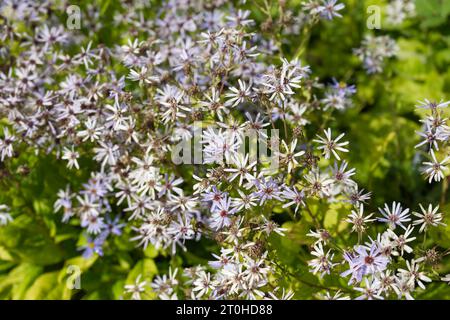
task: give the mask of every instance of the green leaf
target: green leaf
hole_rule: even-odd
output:
[[[33,284],[28,290],[25,295],[25,299],[30,300],[45,300],[60,299],[63,297],[63,293],[64,287],[58,281],[59,270],[53,272],[47,273],[40,276],[37,279]]]

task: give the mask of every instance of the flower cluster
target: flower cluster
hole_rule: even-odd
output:
[[[197,245],[207,247],[209,256],[197,259],[204,262],[183,267],[172,258],[168,273],[150,279],[140,275],[123,287],[126,298],[140,299],[150,291],[162,299],[291,299],[296,294],[285,278],[296,277],[280,261],[273,243],[293,231],[280,225],[288,219],[314,227],[308,235],[316,240],[312,247],[313,259],[305,263],[311,272],[325,278],[337,272],[337,277],[350,277],[344,289],[359,298],[411,297],[416,289],[423,289],[433,278],[425,268],[439,253],[432,249],[414,250],[413,243],[430,229],[443,225],[443,216],[438,207],[420,205],[421,212],[412,212],[397,202],[385,205],[377,215],[364,212],[372,194],[359,187],[355,179],[356,171],[344,157],[352,150],[346,134],[325,120],[352,107],[356,86],[335,79],[323,81],[313,76],[314,71],[300,59],[301,46],[292,54],[283,55],[283,45],[279,39],[259,33],[250,11],[223,0],[201,2],[170,0],[151,10],[141,1],[123,1],[111,24],[127,33],[116,35],[116,46],[109,46],[91,40],[102,25],[91,25],[84,33],[65,30],[53,14],[68,7],[67,1],[29,1],[2,1],[1,9],[8,12],[2,35],[2,61],[8,61],[0,71],[0,113],[5,120],[0,141],[0,161],[6,163],[21,153],[50,154],[63,161],[70,173],[87,172],[89,177],[81,186],[69,185],[55,196],[54,211],[60,213],[62,222],[78,227],[84,241],[78,247],[83,257],[102,256],[113,247],[115,238],[127,237],[141,251],[150,247],[163,255],[181,256]],[[306,25],[311,28],[320,20],[340,18],[345,5],[335,0],[310,0],[302,3],[299,16],[293,19],[287,9],[280,20],[283,34],[295,34]],[[449,103],[433,104],[426,102],[433,114],[426,121],[425,144],[430,147],[433,160],[426,172],[431,180],[440,181],[446,160],[437,163],[433,150],[450,136],[438,109]],[[382,72],[385,58],[395,55],[396,45],[389,37],[368,37],[355,53],[363,62],[368,73]],[[325,229],[318,207],[342,204],[350,214],[343,220],[357,236],[357,244],[352,237],[337,243],[338,235]],[[12,220],[7,206],[0,205],[0,226]],[[338,291],[333,295],[326,291],[321,298],[348,299]],[[246,144],[249,136],[259,142],[257,152]],[[100,14],[98,7],[85,10],[93,17]],[[189,147],[199,131],[201,136],[193,150]],[[260,27],[267,31],[275,27],[266,22]],[[270,8],[260,7],[261,12],[270,16]],[[368,233],[381,227],[387,227],[382,232]],[[196,157],[196,150],[201,152],[200,163]],[[26,31],[19,27],[19,21],[24,23]]]
[[[395,56],[398,50],[396,43],[393,39],[386,35],[382,36],[377,36],[367,35],[363,41],[360,48],[354,49],[354,53],[361,61],[365,70],[369,74],[379,73],[383,71],[385,59]]]
[[[414,17],[416,13],[416,9],[415,2],[411,0],[393,0],[388,3],[386,9],[387,21],[391,24],[395,25],[399,25],[405,20],[409,18]]]
[[[434,153],[439,151],[439,146],[443,147],[447,145],[447,142],[450,138],[450,128],[447,124],[447,118],[444,117],[443,108],[446,108],[450,103],[450,101],[444,102],[436,102],[426,99],[418,104],[418,109],[426,110],[427,114],[425,118],[421,120],[423,129],[423,131],[416,133],[421,137],[422,141],[416,145],[416,148],[425,148],[430,158],[431,157],[430,161],[423,162],[423,172],[430,184],[433,181],[439,182],[445,178],[447,169],[446,165],[450,159],[450,157],[445,157],[439,161]]]

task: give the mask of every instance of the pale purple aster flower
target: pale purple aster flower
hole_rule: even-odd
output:
[[[231,198],[225,197],[219,203],[216,207],[212,214],[211,218],[210,223],[211,228],[218,230],[222,229],[224,227],[228,227],[231,223],[231,221],[230,216],[234,215],[237,211],[237,208],[232,208],[231,205]]]
[[[254,195],[260,198],[260,205],[262,205],[265,201],[269,200],[274,199],[281,201],[281,194],[279,185],[275,181],[271,176],[268,180],[265,179],[267,178],[263,177],[262,178],[254,180],[256,188],[259,190],[254,193]]]
[[[386,202],[384,209],[380,208],[377,210],[382,214],[383,218],[377,218],[378,221],[388,223],[389,227],[394,230],[398,225],[405,230],[407,230],[403,223],[411,221],[410,215],[409,213],[409,209],[407,208],[403,210],[401,204],[394,201],[390,210]]]
[[[91,258],[94,254],[98,254],[100,256],[104,255],[103,254],[103,249],[102,247],[104,243],[104,238],[100,237],[94,238],[87,237],[87,244],[78,248],[79,251],[83,251],[82,256],[86,259]]]
[[[340,17],[341,19],[342,15],[337,11],[339,11],[345,8],[345,5],[342,3],[337,3],[337,0],[324,0],[323,5],[319,7],[318,8],[318,12],[319,10],[321,16],[328,20],[332,20],[335,17]]]
[[[371,277],[371,279],[365,278],[364,285],[365,283],[364,287],[353,288],[358,291],[359,291],[364,294],[354,299],[357,300],[374,300],[372,299],[384,300],[384,298],[379,294],[380,284],[379,280],[374,277]]]

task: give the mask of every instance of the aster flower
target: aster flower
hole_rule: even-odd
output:
[[[73,145],[71,149],[68,149],[66,146],[64,149],[64,153],[62,157],[62,159],[67,160],[68,162],[67,166],[70,170],[71,169],[75,166],[76,169],[79,169],[79,165],[77,161],[77,160],[79,157],[79,153],[75,151]]]
[[[291,143],[289,147],[288,146],[284,140],[282,140],[282,144],[284,147],[285,153],[280,153],[281,161],[283,164],[287,164],[288,166],[288,172],[289,174],[292,170],[292,169],[298,166],[298,162],[295,157],[299,157],[305,154],[305,151],[301,151],[297,152],[295,151],[297,144],[297,139],[294,139]]]
[[[357,300],[371,300],[376,299],[381,300],[385,299],[380,295],[378,294],[380,285],[380,282],[374,277],[370,278],[372,279],[365,278],[364,281],[364,287],[354,288],[355,290],[359,291],[364,294],[354,299]]]
[[[318,7],[317,9],[321,16],[328,20],[332,20],[335,16],[336,17],[342,18],[342,16],[338,11],[342,10],[346,6],[342,3],[337,3],[337,0],[323,0],[323,5]]]
[[[436,110],[439,108],[443,108],[448,106],[449,104],[450,106],[450,101],[446,101],[445,103],[442,99],[439,103],[435,101],[431,101],[428,99],[424,99],[423,101],[419,101],[419,103],[416,107],[421,109]]]
[[[231,92],[224,95],[228,98],[225,104],[227,106],[229,106],[234,107],[246,101],[246,99],[250,98],[252,89],[250,84],[248,87],[247,84],[241,80],[239,79],[238,81],[239,85],[239,89],[232,87],[228,88]]]
[[[215,289],[215,285],[214,281],[211,280],[211,275],[209,272],[201,271],[196,275],[196,279],[193,282],[193,288],[192,290],[194,295],[196,299],[198,299],[206,295],[208,291],[211,291]]]
[[[429,226],[433,226],[435,227],[441,225],[445,226],[447,224],[445,224],[441,222],[443,218],[442,213],[438,213],[439,207],[440,206],[436,206],[434,209],[431,203],[426,210],[420,203],[419,205],[422,212],[423,213],[413,212],[412,214],[420,219],[413,221],[413,225],[421,225],[419,231],[420,232],[426,231]]]
[[[305,194],[303,190],[299,191],[295,187],[289,188],[285,186],[284,185],[284,189],[281,195],[284,199],[290,201],[282,206],[285,208],[295,205],[295,212],[296,214],[300,206],[305,206],[305,201],[304,203],[305,195]]]
[[[194,238],[195,232],[192,226],[191,219],[190,220],[187,214],[183,217],[179,216],[177,220],[172,221],[167,230],[167,233],[173,236],[172,254],[175,254],[176,250],[176,244],[178,244],[186,251],[185,245],[186,240],[190,240]]]
[[[361,270],[365,274],[375,274],[384,270],[385,270],[390,261],[389,259],[382,255],[379,243],[374,240],[370,246],[359,246],[355,247],[355,252],[357,255],[354,261],[356,269]]]
[[[393,288],[397,295],[398,299],[400,299],[404,296],[407,300],[414,300],[414,299],[411,294],[414,290],[414,286],[410,283],[409,277],[397,276],[396,279],[395,286],[394,284]]]
[[[317,239],[315,243],[313,244],[315,245],[319,243],[327,244],[331,237],[330,233],[326,230],[324,229],[320,229],[315,231],[311,230],[306,235]]]
[[[131,294],[131,298],[134,300],[141,300],[141,294],[145,292],[147,284],[147,281],[141,281],[141,279],[142,275],[138,275],[138,276],[135,280],[134,284],[125,285],[125,292]]]
[[[404,234],[400,235],[395,234],[391,229],[388,229],[388,232],[392,239],[392,242],[400,252],[393,252],[394,255],[399,255],[399,253],[402,257],[404,252],[410,253],[413,252],[413,248],[411,248],[408,244],[408,243],[413,241],[417,238],[415,237],[410,237],[411,234],[414,229],[415,228],[410,225],[409,225]]]
[[[249,209],[253,207],[257,206],[257,198],[253,193],[247,194],[246,194],[242,191],[239,188],[237,191],[241,197],[237,198],[232,198],[233,206],[237,208],[238,211],[241,211],[243,209]]]
[[[228,168],[224,170],[227,172],[231,172],[232,174],[228,181],[231,182],[239,176],[239,186],[241,186],[245,178],[247,182],[252,182],[255,178],[252,174],[256,168],[257,161],[249,161],[249,153],[244,156],[239,153],[234,157],[233,165],[237,168]]]
[[[332,178],[331,180],[327,174],[321,173],[317,170],[313,170],[306,175],[304,176],[305,180],[309,183],[309,187],[308,188],[311,194],[321,197],[329,196],[330,194],[330,188],[334,182]]]
[[[274,289],[274,292],[270,292],[268,293],[269,297],[265,297],[265,300],[290,300],[293,298],[294,294],[295,293],[291,290],[286,290],[283,288],[281,296],[279,297],[276,296],[276,290],[277,292],[279,288],[278,287]]]
[[[348,145],[348,142],[339,142],[339,141],[345,134],[343,133],[336,138],[332,140],[331,129],[329,128],[326,130],[324,130],[325,136],[325,138],[321,137],[322,136],[317,135],[319,139],[314,139],[313,141],[318,143],[321,145],[316,149],[322,150],[326,159],[330,159],[331,154],[333,154],[336,159],[340,161],[340,158],[337,152],[338,151],[344,152],[348,152],[348,149],[344,148],[344,146]]]
[[[106,215],[105,219],[104,228],[102,232],[102,237],[106,237],[109,235],[114,235],[118,236],[122,235],[122,230],[125,226],[127,224],[123,223],[120,223],[120,217],[118,214],[113,220],[110,215]]]
[[[275,199],[281,201],[281,193],[279,185],[275,181],[271,176],[268,180],[264,177],[263,177],[259,179],[255,179],[254,182],[256,186],[258,191],[257,191],[253,194],[258,197],[260,200],[260,205],[261,205],[268,200]]]
[[[438,182],[442,179],[444,179],[444,173],[447,169],[446,165],[450,159],[450,157],[447,157],[441,161],[442,162],[437,161],[435,154],[433,150],[429,150],[432,157],[432,162],[424,162],[422,163],[426,166],[424,169],[423,173],[427,175],[428,181],[430,184],[433,180],[437,182]]]
[[[16,139],[15,136],[11,135],[9,132],[8,128],[5,127],[3,130],[4,134],[4,138],[0,140],[0,158],[2,162],[6,157],[10,157],[9,158],[13,156],[13,144]]]
[[[353,186],[355,187],[351,187],[348,191],[346,202],[350,202],[352,205],[357,206],[362,203],[366,203],[366,201],[370,199],[371,195],[371,192],[364,193],[364,189],[360,190],[359,191],[357,186]]]
[[[404,279],[408,279],[408,281],[409,285],[413,286],[417,283],[418,284],[420,288],[425,289],[425,284],[424,286],[423,282],[431,282],[432,280],[423,272],[419,271],[421,265],[414,260],[410,260],[412,261],[406,261],[407,270],[405,269],[399,268],[398,271],[398,277]]]
[[[346,170],[348,163],[344,160],[338,168],[338,166],[337,162],[334,163],[334,167],[331,169],[336,183],[339,183],[345,186],[350,187],[355,186],[356,184],[350,177],[354,175],[355,173],[355,169],[353,168],[347,171]]]
[[[279,225],[275,222],[267,219],[266,217],[262,216],[264,223],[258,229],[264,232],[268,235],[272,234],[274,232],[281,236],[282,236],[286,235],[283,233],[288,230],[287,229],[279,227]]]
[[[229,249],[221,248],[221,252],[220,256],[213,253],[212,255],[218,260],[210,261],[208,263],[212,268],[216,269],[220,269],[226,266],[231,263],[231,259],[229,256],[229,255],[232,251],[232,249]]]
[[[167,297],[171,297],[176,287],[179,283],[177,279],[176,278],[178,271],[176,268],[173,272],[171,268],[169,268],[169,274],[157,275],[155,278],[150,284],[151,287],[153,291],[157,293],[160,298]]]
[[[394,230],[398,225],[405,230],[407,230],[403,223],[411,221],[410,215],[409,213],[409,209],[407,208],[403,210],[401,204],[394,201],[392,204],[392,209],[389,208],[387,204],[385,204],[384,209],[379,208],[379,212],[382,214],[383,218],[377,218],[378,221],[387,223],[390,228]]]
[[[222,229],[224,227],[230,226],[231,222],[231,218],[229,218],[237,212],[237,208],[232,208],[231,205],[231,198],[227,197],[225,197],[225,198],[221,200],[215,209],[212,214],[211,219],[210,225],[212,229],[218,230]]]
[[[365,216],[364,213],[364,208],[363,204],[360,204],[359,209],[358,211],[352,210],[351,213],[345,221],[352,224],[352,228],[351,230],[352,232],[356,232],[359,234],[359,238],[361,238],[361,235],[366,231],[367,225],[367,224],[371,222],[376,221],[376,219],[370,219],[373,215],[373,213],[370,214]]]
[[[320,272],[322,278],[326,274],[330,274],[331,270],[335,264],[332,262],[334,255],[329,249],[326,254],[323,249],[322,243],[319,242],[314,245],[314,250],[310,253],[316,257],[316,258],[309,261],[308,260],[308,264],[312,269],[311,273],[315,274]]]
[[[78,248],[79,251],[83,251],[82,256],[87,259],[91,257],[95,254],[97,254],[100,256],[104,255],[103,254],[103,249],[102,247],[104,243],[104,238],[102,237],[92,238],[88,237],[87,240],[87,244]]]

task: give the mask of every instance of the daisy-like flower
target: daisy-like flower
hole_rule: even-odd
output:
[[[232,253],[232,249],[229,249],[221,248],[221,252],[220,256],[216,254],[211,254],[218,260],[210,261],[208,263],[212,268],[216,269],[220,269],[226,266],[231,263],[232,263],[231,258],[229,255]]]
[[[411,294],[414,290],[415,289],[413,284],[411,284],[410,279],[409,277],[406,277],[402,274],[401,274],[395,278],[395,283],[393,287],[393,288],[397,295],[398,299],[400,299],[404,296],[407,300],[414,300],[414,299]]]
[[[366,203],[366,201],[370,199],[371,195],[371,192],[364,193],[365,189],[360,190],[359,191],[357,186],[355,186],[350,188],[349,192],[348,190],[347,199],[343,201],[348,202],[350,202],[352,205],[357,206],[361,203]]]
[[[141,71],[136,71],[132,69],[130,71],[130,75],[127,77],[132,81],[138,81],[140,86],[142,86],[145,84],[149,84],[154,83],[159,81],[159,78],[156,76],[151,76],[149,75],[149,71],[147,67],[143,66],[140,70]]]
[[[218,117],[220,121],[223,121],[223,113],[227,114],[229,113],[229,109],[225,107],[225,106],[220,100],[220,95],[218,91],[213,87],[211,90],[211,95],[205,94],[207,101],[201,101],[200,104],[203,107],[208,109],[209,110]]]
[[[252,90],[251,85],[247,86],[245,82],[238,78],[239,88],[231,87],[229,89],[231,92],[224,95],[228,98],[224,105],[229,106],[234,107],[244,102],[245,102],[246,99],[250,98]]]
[[[125,292],[131,294],[131,298],[134,300],[141,300],[141,294],[144,293],[147,285],[147,281],[141,281],[141,279],[142,275],[138,275],[138,276],[135,280],[134,284],[125,285]]]
[[[441,100],[439,103],[435,101],[431,101],[428,99],[424,99],[423,101],[419,101],[419,103],[416,107],[418,108],[432,110],[436,110],[439,108],[443,108],[448,106],[449,104],[450,106],[450,101],[447,101],[445,102]]]
[[[243,277],[250,287],[251,286],[256,283],[260,283],[266,281],[268,274],[271,268],[267,264],[266,260],[268,252],[267,251],[261,255],[263,256],[256,258],[258,259],[253,259],[245,254],[244,259],[244,266],[245,270]]]
[[[408,245],[408,243],[413,241],[417,238],[415,237],[409,237],[415,228],[410,225],[409,225],[404,234],[400,235],[395,234],[391,229],[387,230],[392,240],[392,242],[395,246],[400,252],[396,251],[392,252],[393,255],[399,255],[403,256],[404,251],[405,252],[409,253],[413,252],[413,248]]]
[[[329,196],[330,194],[330,188],[334,181],[334,180],[330,178],[327,174],[321,173],[317,170],[313,170],[304,176],[305,180],[309,183],[308,189],[311,194],[314,195],[321,197]]]
[[[260,205],[262,205],[265,201],[269,200],[274,199],[281,201],[281,197],[280,199],[281,194],[279,185],[275,181],[271,176],[269,179],[267,179],[263,177],[259,179],[255,179],[254,182],[258,190],[258,191],[253,194],[258,197],[259,197],[260,201]]]
[[[337,0],[324,0],[323,5],[318,7],[318,9],[317,9],[321,16],[328,20],[332,20],[335,16],[336,17],[342,18],[342,15],[337,11],[339,11],[345,8],[345,5],[342,3],[337,3]]]
[[[237,208],[238,211],[241,211],[243,209],[249,209],[253,207],[257,206],[257,198],[253,193],[247,194],[246,194],[242,191],[239,189],[237,190],[240,196],[239,198],[232,198],[233,206]]]
[[[77,136],[82,138],[82,141],[85,141],[90,140],[91,142],[95,141],[99,139],[102,131],[105,128],[102,126],[97,126],[97,120],[93,117],[89,117],[84,123],[84,124],[86,128],[87,129],[78,131]]]
[[[174,269],[173,273],[171,267],[169,267],[169,275],[165,274],[161,276],[157,275],[150,285],[154,292],[156,292],[161,299],[163,299],[163,297],[171,297],[174,292],[175,289],[179,282],[176,278],[178,271],[178,269]]]
[[[209,291],[213,291],[215,288],[215,282],[211,280],[211,275],[209,272],[201,271],[196,276],[198,277],[194,280],[193,285],[193,289],[192,289],[194,297],[198,299],[206,295]]]
[[[178,209],[191,212],[194,211],[194,210],[197,205],[197,203],[198,197],[189,196],[185,196],[183,192],[180,193],[176,195],[172,193],[169,197],[169,201],[172,206],[171,210],[172,212]]]
[[[179,216],[177,221],[172,221],[167,230],[168,234],[172,235],[173,239],[172,249],[172,253],[175,254],[176,250],[176,244],[179,244],[184,251],[186,251],[185,244],[186,240],[190,240],[194,238],[195,234],[191,221],[192,220],[188,218],[188,214],[183,217]]]
[[[216,230],[219,230],[230,225],[231,223],[231,218],[229,218],[237,212],[237,208],[232,208],[231,205],[231,198],[227,197],[225,197],[225,198],[221,200],[213,212],[213,213],[211,217],[210,227]]]
[[[177,186],[183,183],[183,179],[181,178],[175,178],[174,174],[169,177],[169,174],[165,174],[164,183],[158,186],[156,186],[156,188],[158,192],[158,198],[159,198],[166,194],[170,195],[174,192],[179,194],[183,190]]]
[[[419,218],[419,219],[413,221],[413,225],[421,225],[419,231],[420,232],[426,231],[428,227],[433,226],[435,227],[441,225],[445,226],[447,224],[445,224],[441,222],[443,218],[442,213],[438,213],[439,207],[440,206],[436,206],[434,209],[431,203],[426,210],[420,203],[419,205],[422,212],[423,213],[413,212],[412,213],[413,215]]]
[[[450,159],[450,157],[448,157],[444,158],[441,162],[437,161],[434,151],[435,150],[430,150],[431,155],[432,157],[432,161],[430,162],[422,162],[425,166],[423,173],[426,174],[426,175],[430,184],[433,180],[437,182],[441,181],[441,179],[444,179],[444,173],[447,169],[446,165]]]
[[[386,270],[383,272],[381,272],[375,275],[376,279],[380,282],[379,291],[379,295],[384,294],[385,296],[389,295],[390,292],[394,290],[395,282],[395,277],[392,273],[391,275],[391,270]]]
[[[348,164],[346,161],[342,161],[341,165],[339,167],[336,161],[333,168],[331,169],[336,183],[341,184],[345,186],[356,186],[356,182],[349,178],[355,174],[355,169],[353,168],[349,169],[351,170],[346,171]]]
[[[315,231],[311,230],[306,235],[317,239],[315,243],[314,244],[315,246],[318,242],[319,243],[327,244],[329,240],[330,242],[331,237],[330,233],[327,230],[323,229],[319,229]]]
[[[282,164],[287,164],[288,166],[288,173],[291,173],[292,169],[296,167],[298,164],[298,162],[296,158],[302,156],[306,152],[302,150],[297,152],[295,151],[297,144],[297,139],[294,139],[291,143],[289,147],[283,139],[282,142],[283,147],[284,145],[285,153],[280,153],[281,161]]]
[[[82,256],[87,259],[91,257],[95,254],[97,254],[101,257],[103,255],[103,251],[104,237],[100,237],[93,238],[87,237],[87,244],[78,248],[77,250],[82,251],[83,251]]]
[[[380,246],[377,241],[373,241],[370,246],[361,245],[355,247],[356,258],[354,262],[355,269],[361,270],[363,274],[375,274],[384,271],[389,263],[389,259],[382,254]]]
[[[354,211],[356,210],[351,210],[351,214],[349,215],[345,221],[352,224],[352,228],[351,230],[352,232],[356,232],[361,236],[365,232],[366,228],[366,224],[367,224],[371,222],[376,221],[376,219],[370,219],[373,215],[373,213],[370,214],[365,216],[364,213],[364,208],[363,204],[360,204],[359,209],[360,210]]]
[[[281,195],[284,199],[288,200],[289,202],[283,205],[282,207],[285,208],[295,205],[295,212],[296,214],[300,206],[305,206],[305,201],[304,203],[305,198],[305,194],[303,190],[299,191],[295,187],[289,188],[285,186],[283,191]]]
[[[237,168],[228,168],[224,171],[232,173],[231,177],[228,180],[230,183],[238,177],[239,177],[239,186],[242,186],[244,179],[248,182],[252,182],[255,178],[252,172],[254,172],[256,168],[257,161],[249,162],[249,153],[244,156],[240,153],[237,153],[235,157],[233,157],[233,165]]]
[[[429,123],[426,123],[425,127],[426,127],[425,131],[421,132],[417,131],[416,133],[420,136],[424,138],[424,140],[414,146],[417,148],[427,144],[430,150],[430,153],[432,149],[439,150],[439,148],[437,136],[436,131],[431,128]]]
[[[348,145],[348,141],[342,142],[338,141],[345,135],[344,133],[340,134],[336,139],[332,139],[331,129],[329,128],[326,130],[324,130],[325,138],[318,135],[316,136],[320,139],[314,139],[313,141],[318,143],[321,145],[316,149],[322,150],[325,157],[325,159],[330,159],[332,153],[336,159],[341,160],[337,152],[337,151],[344,152],[348,152],[349,150],[343,147]]]
[[[287,229],[279,227],[279,225],[275,222],[267,219],[266,217],[262,216],[264,223],[257,229],[264,232],[268,235],[272,234],[274,232],[281,236],[282,236],[286,235],[283,233],[288,230]]]
[[[277,71],[267,75],[264,75],[264,80],[262,83],[266,88],[263,92],[270,96],[269,100],[275,100],[281,102],[286,100],[286,95],[294,95],[292,88],[300,88],[300,83],[304,76],[298,72],[298,60],[295,60],[289,63],[286,59],[282,59],[283,64],[281,70],[282,71]]]
[[[381,207],[377,210],[382,214],[383,218],[377,218],[378,221],[387,223],[390,228],[394,230],[398,225],[405,230],[407,230],[403,223],[411,221],[410,215],[409,213],[409,209],[407,208],[403,210],[401,204],[394,201],[392,204],[392,210],[388,206],[386,202],[383,210]]]
[[[326,254],[323,249],[322,243],[319,242],[314,245],[314,250],[310,253],[317,258],[308,261],[308,265],[312,268],[311,273],[315,274],[319,272],[322,278],[325,274],[330,274],[331,270],[336,264],[332,262],[334,255],[329,249]]]
[[[76,150],[75,152],[73,145],[71,149],[69,149],[66,147],[64,148],[64,152],[62,158],[63,159],[68,161],[67,167],[70,169],[71,169],[75,166],[76,169],[79,169],[79,165],[77,159],[79,158],[79,154]]]
[[[85,216],[81,221],[81,226],[83,227],[87,227],[87,231],[89,234],[93,234],[95,235],[99,234],[103,230],[105,226],[103,217],[101,217],[92,215],[90,216]]]
[[[216,187],[218,186],[213,185],[209,190],[203,193],[202,201],[206,201],[207,202],[211,201],[211,211],[214,211],[217,207],[221,201],[227,197],[227,193],[223,192]]]
[[[0,140],[0,157],[1,161],[4,161],[5,157],[11,158],[13,155],[13,144],[16,139],[15,136],[11,135],[9,132],[8,128],[5,127],[3,130],[4,130],[4,138]]]
[[[385,299],[380,295],[379,296],[380,282],[375,277],[371,277],[371,279],[365,278],[364,281],[364,287],[359,287],[354,289],[364,294],[354,299],[357,300],[371,300],[376,299],[381,300]]]

